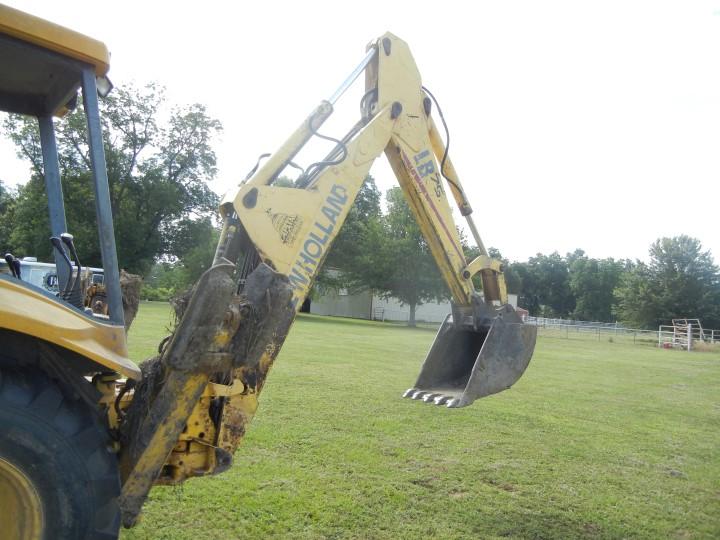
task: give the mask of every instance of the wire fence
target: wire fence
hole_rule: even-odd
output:
[[[662,347],[667,342],[666,335],[666,329],[650,330],[625,328],[617,323],[605,323],[582,321],[575,321],[537,317],[527,317],[526,322],[538,326],[538,336],[572,340],[580,340],[602,342],[614,342],[653,347]],[[697,342],[715,348],[720,347],[720,330],[704,330],[703,336],[696,338]]]
[[[556,318],[538,317],[528,316],[525,322],[539,326],[562,326],[567,325],[571,326],[609,328],[622,328],[621,324],[617,322],[611,322],[589,321],[570,319]]]
[[[658,332],[652,330],[630,329],[618,327],[557,324],[546,324],[544,325],[538,325],[538,336],[567,339],[572,340],[583,340],[587,341],[628,343],[636,345],[642,345],[654,347],[658,347]]]

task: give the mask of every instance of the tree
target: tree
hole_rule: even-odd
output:
[[[566,259],[555,252],[549,255],[538,254],[524,263],[514,263],[513,268],[517,275],[521,284],[523,304],[533,315],[552,317],[568,317],[575,308],[575,299],[570,288],[570,279],[568,265]]]
[[[570,289],[575,299],[575,308],[573,312],[573,317],[580,320],[597,321],[611,321],[613,316],[614,292],[620,281],[624,266],[622,262],[616,261],[612,258],[600,259],[588,258],[580,249],[573,254],[568,254],[567,258],[569,262]]]
[[[333,244],[324,264],[322,272],[318,277],[318,281],[321,286],[332,288],[361,288],[365,286],[363,279],[358,282],[354,278],[362,276],[363,270],[354,271],[352,267],[362,261],[362,251],[368,227],[382,215],[380,204],[380,193],[372,176],[367,175],[340,231]],[[339,275],[328,270],[340,270]]]
[[[621,277],[620,283],[614,294],[615,300],[614,313],[621,322],[628,326],[638,328],[655,328],[664,321],[661,314],[663,310],[653,284],[654,280],[649,268],[645,263],[638,261],[632,270]]]
[[[101,102],[101,117],[111,203],[120,265],[130,271],[145,273],[156,258],[164,255],[177,256],[172,250],[177,243],[173,240],[180,223],[199,219],[207,220],[215,213],[218,198],[206,184],[216,174],[216,158],[209,142],[222,129],[219,121],[208,117],[204,106],[198,104],[172,108],[165,123],[160,119],[166,104],[163,90],[152,83],[141,88],[130,85],[116,90]],[[56,122],[57,141],[68,227],[75,236],[83,262],[97,266],[101,261],[96,236],[92,182],[84,115],[81,108]],[[18,191],[15,225],[11,240],[23,254],[49,259],[52,252],[47,238],[49,229],[38,131],[35,119],[11,114],[4,123],[4,130],[17,147],[18,154],[28,160],[32,167],[31,180]]]
[[[387,205],[387,214],[383,216],[370,213],[364,221],[353,247],[348,250],[348,263],[342,270],[342,276],[347,283],[372,289],[387,297],[395,297],[410,308],[409,326],[416,326],[415,315],[417,306],[430,300],[441,300],[448,297],[449,293],[415,219],[400,189],[396,187],[389,190],[386,195]],[[368,209],[373,209],[373,197],[369,197]]]
[[[379,283],[375,288],[383,291],[388,296],[396,297],[410,308],[409,326],[415,326],[415,313],[417,306],[431,300],[439,301],[449,297],[449,292],[417,222],[400,188],[396,187],[389,190],[386,195],[388,211],[385,221],[388,234],[384,257],[387,273],[384,283]]]
[[[13,229],[15,218],[16,197],[14,193],[5,187],[1,180],[0,183],[0,255],[9,252],[14,251],[14,247],[10,242],[10,235]]]
[[[512,262],[514,271],[518,277],[518,281],[520,285],[518,292],[518,305],[528,310],[531,315],[537,316],[541,314],[541,307],[537,282],[537,278],[532,271],[528,262]]]
[[[645,328],[655,328],[661,324],[669,324],[673,318],[699,318],[704,326],[714,328],[720,326],[720,273],[709,251],[703,251],[700,240],[684,235],[671,238],[662,238],[653,243],[649,251],[650,259],[649,264],[638,262],[634,268],[624,274],[620,285],[616,292],[616,312],[619,318],[628,325]]]
[[[41,261],[52,261],[52,248],[49,241],[50,229],[44,180],[39,174],[34,174],[25,185],[19,186],[15,208],[14,225],[10,234],[10,241],[19,256],[35,256]],[[94,266],[101,266],[101,261],[97,235],[94,202],[89,172],[73,176],[68,176],[63,179],[63,189],[68,231],[75,235],[75,244],[83,264]]]
[[[212,264],[220,232],[209,217],[192,220],[184,219],[179,222],[171,239],[171,244],[168,249],[178,260],[178,264],[183,268],[185,276],[184,288],[190,288]]]

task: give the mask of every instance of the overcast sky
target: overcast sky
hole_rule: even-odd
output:
[[[475,218],[486,245],[494,246],[511,259],[523,260],[539,252],[585,250],[590,256],[646,259],[648,246],[658,237],[688,234],[699,238],[720,259],[718,208],[720,201],[720,1],[559,1],[409,2],[391,1],[197,2],[2,0],[8,4],[97,38],[107,43],[112,55],[110,76],[114,83],[157,81],[166,86],[172,103],[206,103],[210,114],[223,122],[225,132],[215,143],[220,169],[213,187],[220,194],[242,179],[261,153],[274,150],[321,100],[328,97],[363,57],[366,43],[389,30],[409,43],[424,81],[440,101],[451,131],[451,155],[475,210]],[[354,89],[322,132],[341,136],[357,118],[360,89]],[[28,168],[14,159],[11,147],[0,146],[1,178],[8,183],[25,182]],[[384,191],[395,183],[383,156],[371,171]]]

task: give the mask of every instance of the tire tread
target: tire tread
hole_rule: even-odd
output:
[[[118,501],[120,486],[117,458],[110,450],[110,436],[101,424],[97,415],[81,400],[72,398],[72,392],[64,392],[60,385],[37,368],[0,367],[0,407],[25,407],[27,413],[44,420],[45,424],[69,442],[86,467],[87,476],[91,479],[89,485],[77,487],[91,491],[90,499],[94,505],[94,515],[87,527],[86,540],[112,539],[117,538],[120,521]]]

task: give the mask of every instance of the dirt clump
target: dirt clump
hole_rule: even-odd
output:
[[[122,299],[126,332],[130,327],[139,309],[140,295],[140,291],[142,284],[142,280],[141,276],[129,273],[121,269],[120,276],[120,285],[122,293]]]

